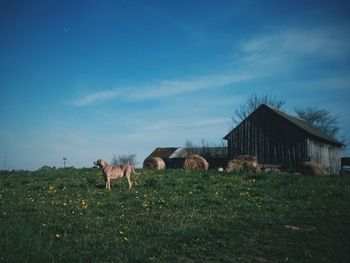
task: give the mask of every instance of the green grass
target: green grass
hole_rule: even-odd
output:
[[[113,181],[111,192],[104,191],[102,177],[98,169],[57,169],[57,170],[0,174],[0,262],[318,262],[350,262],[350,177],[312,177],[283,174],[263,174],[256,176],[249,174],[228,174],[213,172],[187,172],[180,170],[152,171],[142,170],[141,175],[133,177],[134,185],[129,192],[126,180]]]

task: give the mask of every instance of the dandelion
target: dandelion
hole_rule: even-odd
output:
[[[82,206],[84,209],[88,208],[88,203],[84,200],[82,200]]]

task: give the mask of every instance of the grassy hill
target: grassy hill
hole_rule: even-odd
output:
[[[152,171],[142,170],[141,175],[133,177],[134,184],[132,190],[128,192],[126,180],[114,181],[110,192],[104,191],[102,177],[98,169],[59,169],[43,171],[0,174],[0,262],[183,262],[350,262],[350,177],[312,177],[283,174],[263,174],[256,176],[249,174],[228,174],[213,172],[187,172],[180,170]]]

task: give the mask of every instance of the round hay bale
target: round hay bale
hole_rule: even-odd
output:
[[[257,160],[258,159],[254,156],[246,155],[241,155],[237,157],[238,160],[245,161],[253,162],[258,163]]]
[[[260,173],[261,170],[256,158],[254,156],[242,155],[243,156],[238,156],[237,159],[230,160],[227,165],[226,172],[228,173],[233,172],[237,172],[246,171],[254,173]]]
[[[187,170],[194,170],[207,171],[209,166],[208,162],[202,157],[200,155],[195,155],[197,154],[186,157],[184,164],[184,169]]]
[[[227,165],[226,171],[227,173],[234,172],[239,172],[243,170],[243,163],[242,161],[237,159],[232,159],[234,160],[230,160]]]
[[[299,172],[304,175],[312,175],[321,176],[326,175],[326,173],[325,169],[318,164],[311,162],[304,162],[299,165]]]
[[[258,163],[257,162],[249,161],[245,161],[243,164],[244,170],[248,171],[249,172],[255,173],[256,174],[261,172],[260,167]]]
[[[150,169],[161,170],[166,168],[164,167],[166,167],[164,162],[163,159],[162,159],[158,157],[151,157],[146,159],[145,159],[143,164],[143,168]]]

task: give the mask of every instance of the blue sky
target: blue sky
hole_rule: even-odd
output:
[[[0,1],[0,122],[0,169],[4,168],[5,151],[7,158],[7,169],[37,169],[44,165],[62,167],[62,157],[68,157],[68,164],[77,167],[91,167],[93,161],[100,158],[110,161],[114,154],[137,153],[139,164],[155,147],[182,146],[187,138],[198,144],[202,138],[218,143],[231,127],[230,119],[235,110],[251,93],[268,94],[286,101],[285,111],[292,113],[297,106],[316,106],[327,109],[340,119],[341,136],[350,138],[350,15],[350,3],[346,1],[130,1],[53,1]]]

